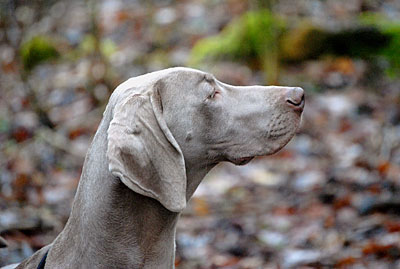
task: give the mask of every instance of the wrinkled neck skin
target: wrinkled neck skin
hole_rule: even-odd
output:
[[[47,258],[46,268],[174,268],[175,250],[175,238],[176,224],[180,214],[169,211],[156,200],[137,194],[123,184],[108,171],[108,164],[106,156],[108,119],[106,117],[101,124],[87,155],[70,217],[63,231],[54,241]],[[187,199],[191,197],[201,180],[213,166],[188,161],[186,165],[187,177]]]

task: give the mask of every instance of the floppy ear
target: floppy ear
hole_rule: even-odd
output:
[[[158,87],[162,87],[162,83],[156,83],[152,91],[142,95],[137,94],[129,96],[117,103],[114,108],[113,115],[108,131],[108,144],[107,155],[109,162],[109,169],[112,174],[120,178],[122,182],[135,192],[158,200],[167,209],[174,212],[181,212],[186,207],[186,175],[184,159],[180,148],[167,126],[162,114],[162,104],[158,91]]]

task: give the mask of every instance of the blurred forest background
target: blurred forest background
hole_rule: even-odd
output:
[[[274,84],[304,87],[307,97],[302,126],[295,138],[279,154],[257,159],[243,167],[223,164],[214,169],[200,186],[178,224],[176,266],[183,268],[400,268],[400,0],[183,0],[179,1],[109,0],[66,1],[50,0],[0,0],[0,234],[9,241],[9,249],[0,249],[0,265],[20,261],[53,240],[67,220],[86,151],[100,121],[108,98],[117,85],[130,77],[173,66],[190,66],[214,73],[219,80],[235,85]]]

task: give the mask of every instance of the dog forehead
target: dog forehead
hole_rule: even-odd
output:
[[[211,74],[198,70],[190,68],[180,67],[172,68],[165,70],[167,72],[162,72],[159,77],[160,81],[164,83],[167,88],[172,87],[178,90],[182,90],[191,85],[194,85],[201,81],[206,77],[212,76]]]
[[[135,77],[133,77],[120,84],[113,92],[110,98],[106,109],[104,115],[113,110],[113,108],[123,100],[133,95],[145,95],[153,91],[154,87],[153,87],[157,82],[161,81],[167,86],[171,85],[171,87],[167,87],[172,89],[176,88],[179,90],[183,88],[189,83],[193,83],[193,78],[198,77],[205,77],[208,73],[195,69],[184,67],[174,67],[166,69],[149,73]],[[179,85],[182,87],[173,87]]]
[[[136,93],[141,94],[149,90],[149,88],[157,82],[161,80],[167,82],[172,80],[176,83],[186,84],[191,78],[197,76],[201,77],[206,76],[212,76],[212,75],[199,70],[194,69],[185,67],[175,67],[163,70],[157,71],[131,78],[120,84],[115,90],[113,94],[115,95],[119,95],[126,91],[130,89],[135,88]]]

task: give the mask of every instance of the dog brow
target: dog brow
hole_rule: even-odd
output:
[[[206,79],[206,81],[211,83],[211,82],[215,81],[215,77],[213,75],[206,73],[203,78],[205,81]]]

